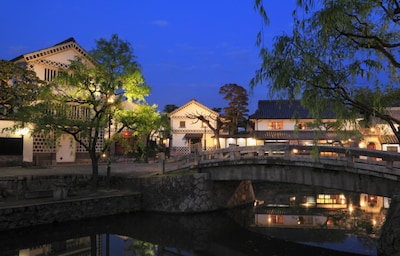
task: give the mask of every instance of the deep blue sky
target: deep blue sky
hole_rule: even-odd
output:
[[[95,45],[95,40],[102,38],[109,39],[112,34],[117,34],[122,39],[130,42],[147,82],[152,89],[151,95],[147,99],[150,104],[157,104],[161,111],[166,104],[182,105],[193,98],[209,107],[225,107],[227,103],[218,92],[220,87],[228,83],[235,83],[249,90],[249,82],[260,63],[258,55],[259,49],[255,46],[256,36],[263,22],[253,7],[253,0],[205,0],[201,1],[173,0],[140,1],[130,0],[99,0],[95,1],[79,0],[42,0],[38,1],[26,0],[13,0],[1,2],[0,26],[1,30],[0,51],[0,59],[9,60],[22,54],[48,47],[72,37],[86,50],[91,50]],[[291,28],[291,15],[295,0],[274,1],[267,0],[265,4],[271,21],[265,32],[267,42],[271,42],[273,37]],[[256,110],[258,100],[267,99],[267,86],[258,86],[249,99],[250,115]]]

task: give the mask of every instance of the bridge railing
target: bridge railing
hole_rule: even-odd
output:
[[[194,165],[226,160],[236,160],[253,158],[258,159],[263,159],[269,157],[288,157],[305,158],[317,160],[328,159],[336,159],[345,160],[351,163],[356,163],[356,162],[382,166],[383,164],[387,169],[391,169],[395,166],[400,166],[400,154],[396,152],[381,151],[375,150],[348,147],[330,146],[315,146],[293,145],[282,144],[280,145],[264,145],[260,146],[232,147],[209,151],[203,151],[197,152],[198,156],[191,157],[195,161]]]

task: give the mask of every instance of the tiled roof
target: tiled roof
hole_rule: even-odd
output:
[[[379,137],[380,140],[382,144],[399,144],[399,142],[396,136],[394,135],[383,135]]]
[[[258,103],[258,108],[255,113],[250,116],[250,119],[291,119],[295,118],[304,119],[313,119],[308,110],[304,108],[301,104],[299,100],[292,101],[286,100],[260,100]],[[335,118],[335,114],[331,111],[327,110],[325,114],[322,118],[333,119]]]

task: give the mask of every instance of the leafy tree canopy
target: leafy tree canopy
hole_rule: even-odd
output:
[[[98,161],[102,154],[110,147],[110,142],[103,143],[103,131],[108,127],[110,120],[118,110],[124,109],[122,104],[124,100],[138,104],[144,103],[145,96],[149,94],[150,89],[145,83],[139,66],[136,62],[133,50],[129,43],[120,39],[117,35],[112,35],[111,40],[101,39],[97,41],[96,48],[90,51],[90,57],[71,60],[69,67],[59,71],[54,81],[41,88],[37,101],[23,110],[19,115],[19,120],[35,124],[35,132],[41,132],[48,135],[59,135],[63,133],[71,135],[76,142],[87,150],[92,162],[93,180],[93,188],[97,187]],[[136,111],[132,107],[131,111]]]
[[[42,86],[43,82],[37,77],[35,72],[26,69],[12,62],[4,60],[0,60],[0,115],[4,118],[12,118],[16,111],[22,106],[27,105],[36,100],[38,93],[38,88]]]
[[[263,27],[258,36],[257,41],[261,48],[260,55],[263,61],[251,83],[252,88],[259,84],[267,84],[272,97],[279,97],[291,99],[301,98],[303,106],[308,108],[315,118],[319,118],[325,109],[332,109],[343,123],[348,122],[353,122],[362,115],[368,120],[372,117],[378,117],[390,125],[400,141],[400,133],[398,127],[400,120],[388,114],[387,108],[398,102],[399,90],[398,85],[399,81],[398,70],[399,66],[400,34],[399,26],[400,16],[400,4],[396,1],[383,0],[385,1],[371,0],[366,1],[348,0],[329,1],[325,0],[299,0],[296,8],[293,12],[294,25],[291,35],[284,34],[276,37],[271,50],[265,46],[263,40]],[[261,1],[255,0],[255,7],[261,14],[266,24],[268,24],[267,12],[264,8]]]

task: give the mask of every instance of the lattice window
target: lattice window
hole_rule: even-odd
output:
[[[189,154],[190,152],[188,147],[173,147],[173,154],[177,156]]]
[[[34,134],[33,137],[33,153],[53,153],[55,152],[55,148],[54,146],[55,144],[54,140],[52,141],[47,138],[42,134]]]
[[[101,131],[100,131],[98,140],[96,146],[96,152],[101,152],[102,149],[105,142],[105,131],[103,130]],[[76,143],[76,152],[78,152],[83,153],[88,151],[81,145],[77,142]],[[84,140],[85,144],[87,144],[87,140]]]

